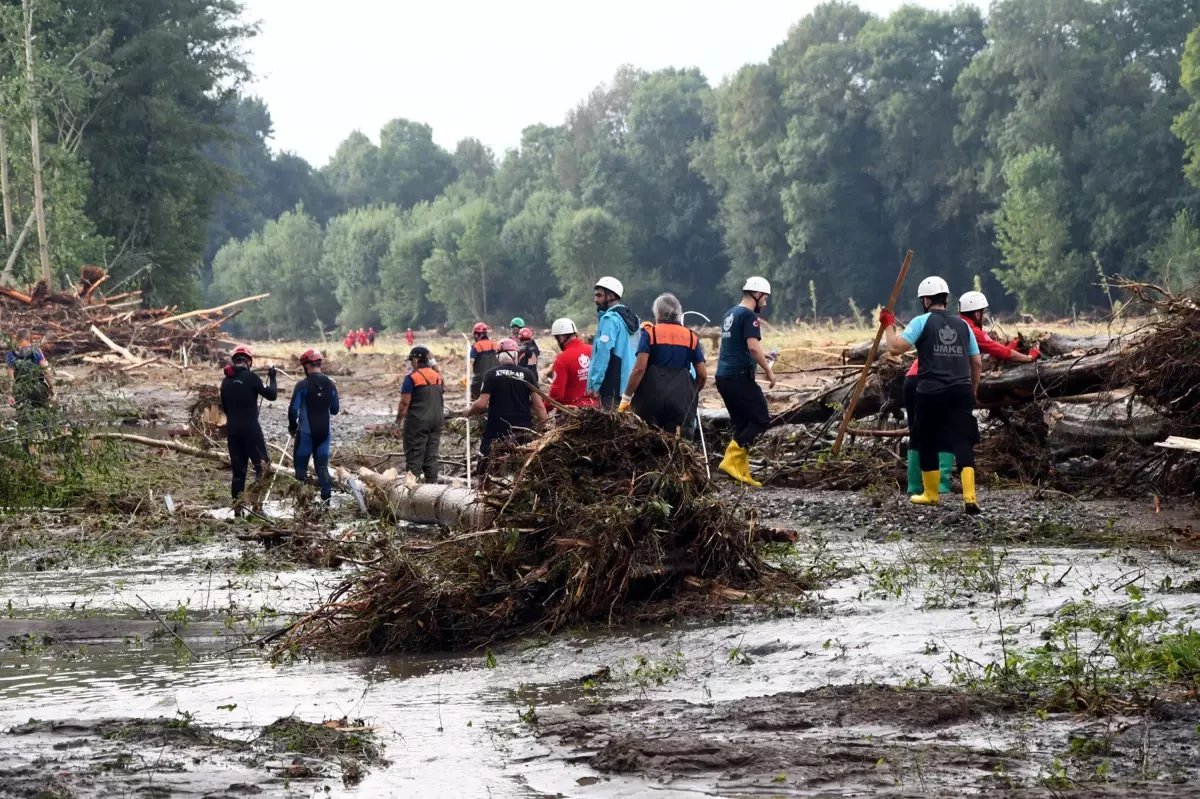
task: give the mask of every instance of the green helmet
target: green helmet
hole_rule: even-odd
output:
[[[512,327],[518,327],[518,328],[526,326],[525,321],[520,317],[515,317],[511,320],[510,325]]]

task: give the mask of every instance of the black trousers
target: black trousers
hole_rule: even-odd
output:
[[[753,441],[768,428],[770,420],[769,410],[764,394],[754,379],[753,373],[747,372],[743,374],[728,376],[717,376],[715,380],[717,389],[730,415],[734,433],[734,439],[742,448],[749,448]]]
[[[914,451],[919,451],[920,431],[920,421],[917,404],[917,389],[920,378],[914,374],[905,378],[903,386],[905,411],[909,433],[909,447]],[[934,425],[938,439],[938,452],[953,452],[952,446],[944,426]]]
[[[935,393],[916,392],[917,445],[922,473],[939,470],[938,453],[944,451],[953,452],[960,470],[975,465],[974,447],[979,441],[978,425],[974,415],[974,394],[969,384],[951,387]]]
[[[232,470],[231,494],[235,500],[244,492],[246,482],[248,462],[253,462],[257,479],[261,479],[263,472],[263,464],[269,460],[264,437],[260,426],[256,421],[254,424],[228,429],[227,441]]]

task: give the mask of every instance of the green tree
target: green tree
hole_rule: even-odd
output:
[[[580,326],[590,322],[595,315],[592,294],[596,280],[605,275],[613,275],[626,282],[626,293],[633,283],[627,244],[620,224],[610,213],[598,208],[585,208],[575,211],[566,210],[560,214],[553,230],[550,254],[550,262],[562,295],[548,302],[546,312],[548,318],[568,316]]]
[[[325,232],[320,273],[332,277],[335,294],[341,309],[336,321],[343,327],[355,328],[382,325],[379,299],[381,292],[381,268],[390,250],[400,214],[393,206],[357,208],[329,221]]]
[[[996,270],[997,277],[1005,289],[1018,297],[1022,309],[1034,312],[1068,312],[1084,274],[1088,261],[1071,248],[1071,237],[1066,216],[1068,187],[1064,174],[1063,160],[1053,148],[1038,147],[1010,160],[1004,172],[1004,178],[1009,187],[996,217],[997,240],[1005,266]]]

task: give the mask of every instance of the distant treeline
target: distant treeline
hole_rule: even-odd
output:
[[[527,127],[519,147],[498,158],[476,139],[462,140],[452,153],[435,144],[429,126],[401,119],[386,124],[376,142],[355,131],[319,171],[292,154],[271,152],[271,116],[260,100],[215,91],[247,75],[233,53],[250,32],[231,23],[234,0],[209,4],[203,13],[167,2],[57,0],[58,7],[87,7],[98,17],[119,6],[197,14],[210,25],[213,46],[174,53],[209,81],[203,92],[170,93],[176,71],[149,68],[136,80],[117,80],[145,51],[114,22],[99,49],[109,65],[101,83],[154,102],[105,104],[82,137],[85,144],[56,180],[76,191],[78,219],[102,255],[117,259],[117,276],[145,263],[155,292],[183,300],[201,287],[214,302],[270,290],[273,298],[238,317],[246,333],[308,336],[318,327],[408,327],[570,315],[588,322],[592,281],[607,272],[624,279],[629,300],[643,316],[658,291],[673,290],[688,308],[714,315],[727,308],[745,275],[762,273],[775,285],[771,315],[778,317],[850,316],[883,300],[906,248],[916,250],[915,274],[941,273],[958,292],[980,282],[996,307],[1062,315],[1110,305],[1101,278],[1119,273],[1183,286],[1200,282],[1200,40],[1200,6],[1193,0],[1002,0],[984,15],[970,5],[942,12],[907,5],[884,20],[847,3],[825,3],[799,21],[765,64],[749,64],[717,88],[694,68],[643,72],[627,66],[568,113],[562,125]],[[62,54],[90,40],[63,24]],[[177,135],[164,145],[145,113]],[[0,74],[14,62],[6,27]],[[6,91],[20,92],[19,81],[2,78]]]

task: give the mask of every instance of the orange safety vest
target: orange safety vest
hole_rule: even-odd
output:
[[[694,350],[698,344],[698,337],[693,331],[678,324],[656,324],[645,329],[649,337],[651,346],[659,345],[680,346],[685,347],[689,350]]]
[[[419,422],[439,428],[444,422],[444,409],[443,405],[444,383],[442,375],[430,367],[423,367],[409,374],[414,386],[407,418]]]

